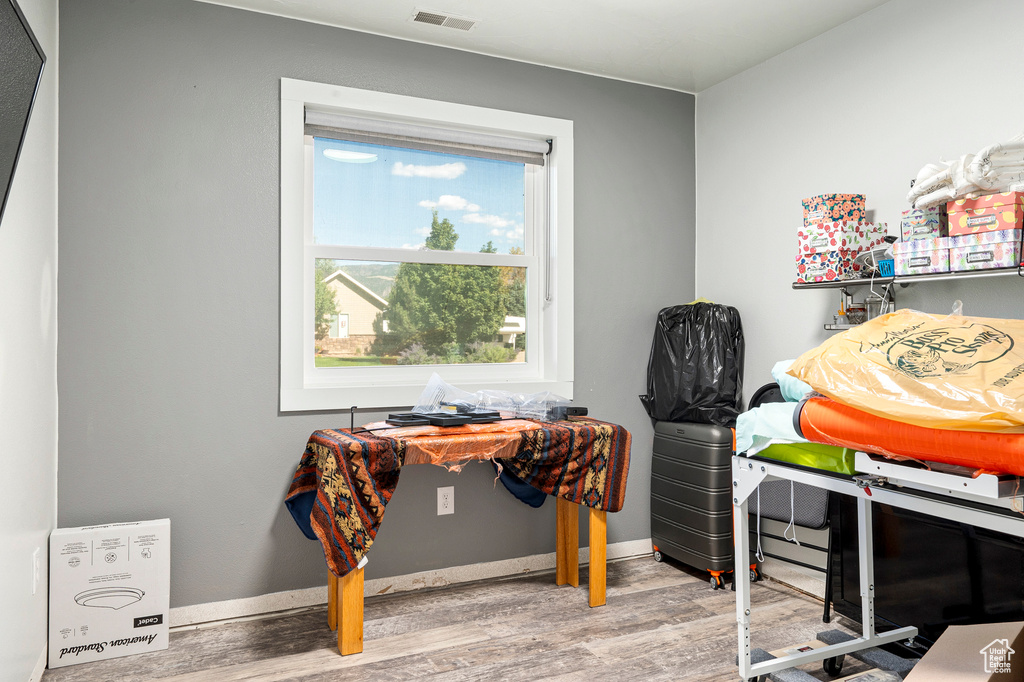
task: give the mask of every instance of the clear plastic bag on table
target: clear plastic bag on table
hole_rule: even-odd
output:
[[[412,411],[430,413],[451,410],[471,411],[476,410],[487,410],[500,412],[505,417],[542,420],[549,419],[553,408],[571,405],[571,400],[550,392],[527,394],[496,390],[483,390],[471,393],[450,385],[443,381],[438,374],[433,373]]]
[[[734,307],[701,301],[662,309],[658,315],[648,366],[647,394],[639,396],[649,416],[657,421],[706,423],[732,427],[743,408],[742,383],[744,356],[744,341],[740,315]]]
[[[887,419],[937,429],[976,431],[1024,431],[1024,321],[962,316],[957,308],[953,315],[940,317],[912,310],[901,310],[872,319],[836,336],[798,357],[788,372],[833,400]]]

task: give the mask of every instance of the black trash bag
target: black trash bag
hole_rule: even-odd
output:
[[[647,394],[639,396],[649,416],[655,421],[706,423],[734,428],[738,414],[743,411],[742,382],[744,355],[744,342],[740,315],[734,307],[704,302],[665,308],[659,312],[648,366]]]

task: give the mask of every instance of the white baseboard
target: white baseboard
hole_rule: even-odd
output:
[[[405,575],[371,580],[364,583],[364,596],[410,591],[427,587],[440,587],[453,584],[478,580],[512,576],[520,574],[555,569],[555,556],[554,552],[513,559],[445,568]],[[650,539],[610,544],[607,547],[607,560],[625,559],[652,553]],[[579,559],[580,565],[589,564],[589,547],[580,548]]]
[[[825,592],[825,582],[824,573],[815,571],[783,561],[767,557],[761,566],[761,572],[768,578],[787,585],[804,593],[823,600]]]
[[[29,682],[40,682],[46,668],[48,656],[48,649],[46,645],[44,645],[39,658],[29,677]]]
[[[171,629],[199,628],[206,624],[243,621],[262,617],[268,614],[301,610],[322,605],[327,602],[327,587],[325,586],[268,594],[255,597],[207,603],[170,609],[169,622]],[[427,587],[437,587],[478,580],[513,576],[525,573],[555,569],[555,552],[512,559],[445,568],[398,576],[369,580],[364,582],[364,597],[415,590]],[[611,561],[643,556],[651,553],[651,539],[638,540],[607,544],[607,560]],[[589,564],[589,548],[580,548],[580,565]]]

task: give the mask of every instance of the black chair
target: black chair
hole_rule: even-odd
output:
[[[766,403],[773,403],[786,402],[782,394],[779,384],[773,382],[762,386],[754,392],[748,403],[748,410],[752,409]]]

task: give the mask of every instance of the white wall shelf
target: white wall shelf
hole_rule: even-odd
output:
[[[894,283],[904,287],[916,283],[1011,276],[1024,277],[1024,264],[1015,267],[997,269],[887,277],[862,278],[813,283],[793,282],[792,289],[841,289],[845,306],[852,298],[846,288],[861,286],[876,286],[884,287],[884,296],[889,298],[891,306],[895,307],[895,293],[890,285]],[[823,328],[827,331],[844,331],[858,325],[844,324],[832,324],[826,323]]]

